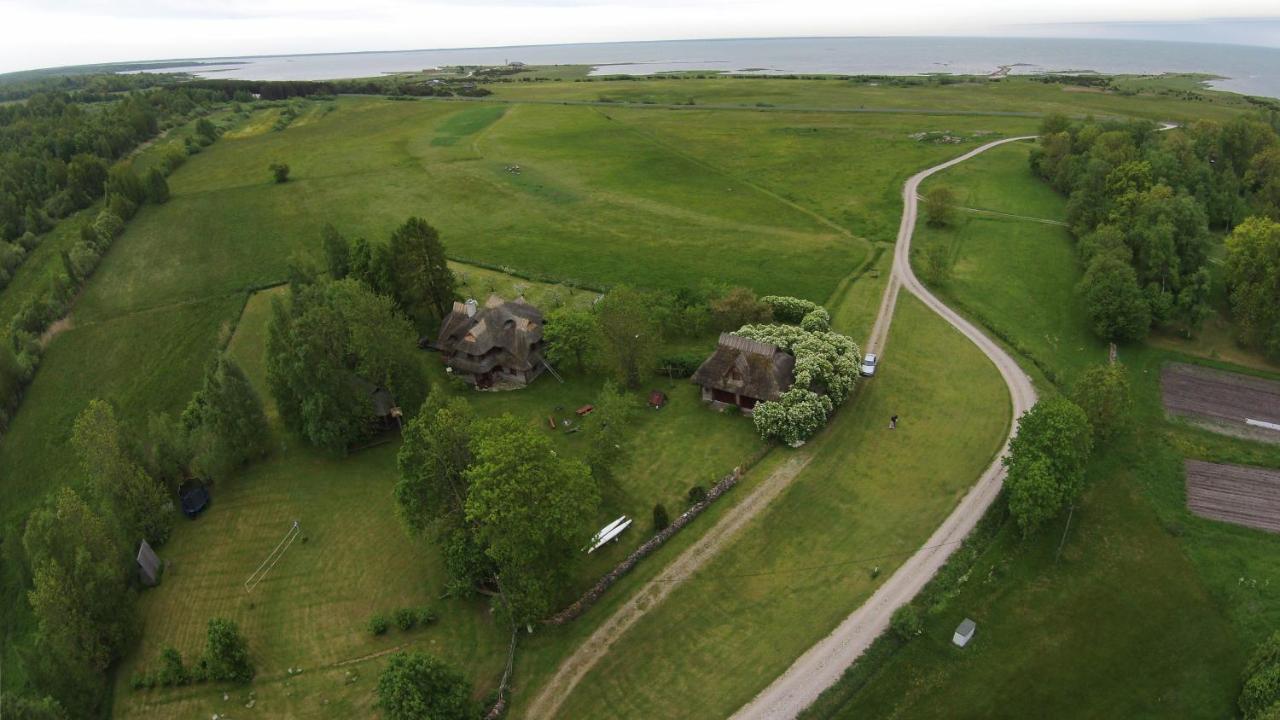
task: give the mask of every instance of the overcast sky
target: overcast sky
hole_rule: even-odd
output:
[[[1280,23],[1233,22],[1219,25],[1211,38],[1199,30],[1187,33],[1184,23],[1207,18],[1253,18],[1280,15],[1278,0],[1080,0],[1052,3],[1023,0],[989,0],[963,4],[950,0],[917,0],[910,2],[851,0],[511,0],[413,2],[405,0],[0,0],[0,72],[63,65],[134,60],[239,55],[410,49],[636,40],[747,37],[890,35],[1045,35],[1169,38],[1280,46]]]

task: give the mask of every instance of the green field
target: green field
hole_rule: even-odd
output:
[[[1186,89],[1186,81],[1179,78],[1151,78],[1120,83],[1145,92],[1132,95],[1016,77],[993,81],[982,79],[951,84],[923,81],[902,86],[887,82],[834,79],[750,79],[714,78],[697,79],[672,77],[667,79],[642,79],[606,82],[516,83],[491,86],[497,100],[635,103],[716,106],[761,110],[788,109],[859,111],[905,110],[942,113],[1012,113],[1128,116],[1159,120],[1225,119],[1253,107],[1239,95],[1212,91],[1198,92],[1198,101],[1188,101],[1164,91]]]
[[[884,366],[874,379],[864,384],[810,449],[813,459],[788,490],[729,547],[629,631],[568,698],[560,713],[565,717],[726,717],[765,686],[801,653],[826,634],[924,541],[996,454],[1011,421],[1006,391],[996,370],[976,348],[912,297],[901,297]],[[897,431],[886,429],[891,413],[903,417]]]
[[[1067,527],[1065,516],[1028,542],[1008,522],[965,574],[969,579],[926,615],[925,633],[881,664],[871,666],[869,682],[859,691],[840,687],[818,707],[814,717],[979,717],[1004,716],[1233,717],[1241,667],[1252,646],[1280,623],[1280,537],[1195,517],[1185,509],[1182,457],[1280,467],[1280,452],[1273,447],[1220,437],[1164,418],[1157,379],[1163,362],[1196,359],[1147,345],[1121,347],[1120,358],[1128,364],[1137,402],[1137,431],[1097,455],[1089,470],[1089,488]],[[1107,349],[1093,337],[1074,288],[1080,274],[1069,235],[1062,228],[1021,220],[966,216],[951,230],[921,229],[921,242],[947,242],[955,260],[953,280],[939,289],[945,298],[1015,341],[1026,360],[1041,363],[1067,382],[1085,365],[1105,359]],[[1052,191],[1029,174],[1025,146],[996,149],[930,180],[957,188],[964,202],[999,210],[1058,218],[1062,211],[1048,215]],[[950,645],[951,632],[964,616],[978,621],[975,641],[962,652]],[[1009,192],[999,204],[1000,187]]]
[[[1023,81],[976,86],[872,87],[846,81],[723,80],[495,83],[496,102],[397,101],[354,97],[299,103],[300,114],[285,131],[272,131],[280,104],[217,119],[229,132],[170,176],[171,201],[143,208],[101,264],[55,339],[0,449],[0,522],[13,524],[54,487],[81,482],[67,446],[72,419],[92,398],[105,398],[136,429],[154,412],[178,412],[189,399],[211,354],[226,343],[261,390],[264,330],[269,304],[294,252],[318,256],[322,225],[381,243],[406,216],[423,215],[439,228],[468,295],[523,293],[542,305],[589,302],[596,294],[569,285],[680,288],[709,280],[829,303],[837,328],[863,339],[887,276],[904,177],[995,137],[1033,132],[1039,119],[987,111],[1117,113],[1164,119],[1239,113],[1239,101],[1215,93],[1196,103],[1158,95],[1121,97]],[[273,455],[218,486],[210,513],[179,528],[160,554],[174,564],[162,587],[142,595],[143,635],[116,675],[115,712],[126,717],[242,716],[249,689],[264,716],[368,716],[378,657],[338,666],[404,644],[431,649],[463,667],[483,696],[501,673],[507,639],[482,603],[440,599],[440,558],[428,541],[409,540],[393,517],[394,444],[339,458],[316,454],[277,428]],[[909,297],[900,303],[883,375],[862,388],[828,431],[804,450],[815,458],[793,486],[715,562],[633,630],[564,706],[576,716],[595,716],[607,704],[627,716],[729,712],[872,592],[871,566],[890,572],[935,526],[990,459],[1009,421],[998,376],[979,353]],[[604,494],[601,521],[626,513],[638,519],[636,531],[581,566],[572,593],[586,586],[645,538],[655,501],[677,512],[690,485],[716,479],[763,447],[748,420],[706,412],[689,383],[657,379],[672,401],[662,412],[637,409],[625,462]],[[1069,299],[1075,262],[1058,228],[973,217],[954,244],[957,295],[978,312],[1006,323],[1046,362],[1066,348],[1084,347],[1064,372],[1086,361],[1091,346]],[[1183,519],[1164,476],[1143,476],[1134,492],[1190,531],[1178,541],[1244,638],[1277,613],[1270,589],[1254,602],[1226,582],[1237,572],[1270,578],[1272,561],[1238,559],[1278,553],[1251,534]],[[622,581],[581,621],[522,638],[515,679],[517,710],[600,620],[720,517],[786,455],[774,452],[736,490]],[[229,615],[245,628],[261,677],[247,690],[205,686],[174,690],[130,691],[129,674],[152,663],[167,644],[193,657],[206,619]],[[524,392],[469,394],[481,415],[511,412],[534,426],[594,399],[603,378],[569,376],[563,385],[546,376]],[[61,225],[0,295],[0,313],[9,312],[59,270],[58,250],[75,240],[71,222]],[[1019,179],[963,199],[976,207],[1039,216],[1061,205]],[[424,604],[436,605],[442,620],[432,628],[373,639],[362,630],[370,612]],[[31,619],[8,570],[2,600],[9,680]],[[308,533],[252,596],[241,585],[296,517]],[[1046,308],[1007,319],[1019,296],[1052,275]],[[1171,439],[1234,457],[1251,450],[1178,428]],[[635,103],[697,101],[693,110],[594,103],[601,93]],[[293,168],[289,183],[273,184],[266,165],[279,159]],[[591,438],[557,433],[557,448],[580,453]],[[959,145],[918,140],[913,133],[960,133]],[[1001,177],[1022,161],[1011,152],[992,156]],[[898,433],[885,438],[884,419],[893,412],[905,418]],[[186,128],[138,156],[142,168]],[[828,538],[817,524],[832,514],[846,521]],[[893,114],[842,112],[861,106],[915,109]],[[709,337],[680,341],[680,347],[711,349]],[[756,112],[707,105],[773,104]],[[515,274],[559,279],[560,285],[523,280]],[[424,354],[435,380],[444,382],[438,363]],[[797,562],[824,568],[797,574]]]

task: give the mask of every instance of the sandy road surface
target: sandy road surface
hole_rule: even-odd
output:
[[[915,596],[934,575],[980,519],[1000,491],[1005,473],[998,456],[932,536],[860,607],[846,618],[833,632],[805,653],[783,674],[732,717],[739,719],[793,718],[838,678],[888,626],[892,613]],[[925,178],[995,147],[1031,137],[1015,137],[988,143],[950,161],[920,172],[908,179],[903,190],[904,210],[895,252],[892,274],[869,347],[879,348],[888,332],[888,322],[883,316],[887,308],[891,316],[899,286],[904,287],[973,342],[995,364],[1009,388],[1015,419],[1035,404],[1036,394],[1031,382],[1013,358],[975,326],[942,303],[920,283],[910,267],[909,252],[917,217],[917,188]]]
[[[836,679],[887,625],[892,611],[915,595],[974,526],[999,491],[1005,473],[997,459],[928,542],[863,605],[827,638],[809,651],[735,717],[793,717]],[[524,713],[530,719],[554,718],[566,697],[629,628],[680,584],[726,547],[741,529],[764,510],[808,464],[812,451],[804,447],[786,461],[693,545],[683,552],[655,578],[647,583],[566,658]],[[916,278],[909,267],[908,255],[917,213],[916,191],[922,179],[998,145],[1029,138],[1017,137],[993,142],[909,178],[904,188],[904,211],[893,263],[893,269],[864,352],[881,352],[886,343],[899,291],[904,286],[974,342],[996,364],[1010,389],[1015,418],[1035,403],[1035,393],[1028,378],[1005,352],[971,324],[937,300]]]

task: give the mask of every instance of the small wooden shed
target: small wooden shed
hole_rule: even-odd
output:
[[[962,648],[965,647],[972,638],[976,630],[976,624],[972,619],[965,618],[958,626],[953,636],[952,642],[957,646]]]
[[[668,397],[666,393],[660,390],[654,390],[649,394],[648,405],[654,409],[660,409],[668,403]]]
[[[143,585],[150,587],[158,584],[162,570],[161,562],[145,538],[141,542],[136,560],[139,570],[139,578]]]

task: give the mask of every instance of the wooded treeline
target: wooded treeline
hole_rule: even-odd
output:
[[[1154,122],[1075,121],[1059,116],[1045,119],[1039,146],[1030,158],[1033,170],[1068,197],[1067,216],[1085,272],[1080,288],[1097,334],[1107,341],[1141,340],[1154,325],[1194,332],[1209,313],[1212,278],[1207,266],[1214,232],[1228,232],[1253,215],[1280,219],[1280,138],[1275,118],[1239,118],[1226,123],[1200,121],[1185,127],[1162,130]]]

